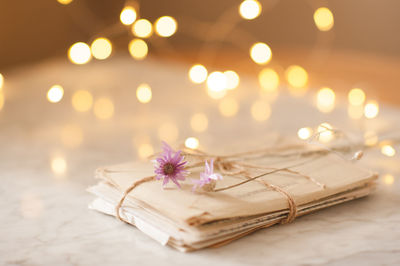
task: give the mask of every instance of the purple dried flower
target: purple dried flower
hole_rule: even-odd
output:
[[[181,151],[175,151],[165,142],[163,142],[163,151],[160,155],[155,161],[156,162],[155,167],[156,180],[163,179],[163,187],[165,187],[167,183],[171,180],[180,188],[180,183],[179,185],[178,180],[185,180],[185,177],[188,173],[188,171],[184,170],[184,165],[188,162],[184,160],[184,156],[181,156]]]
[[[202,187],[214,181],[218,180],[222,180],[223,178],[220,174],[216,173],[213,172],[214,159],[211,159],[209,164],[206,160],[205,163],[205,171],[202,173],[200,173],[200,179],[198,180],[193,180],[194,185],[192,191],[195,191],[197,188]]]

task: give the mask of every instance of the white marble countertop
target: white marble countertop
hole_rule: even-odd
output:
[[[160,146],[157,128],[165,122],[177,125],[179,142],[190,136],[198,137],[203,147],[241,141],[272,132],[280,132],[295,138],[298,128],[305,126],[315,126],[322,122],[328,122],[339,128],[353,132],[355,136],[364,130],[400,129],[400,109],[382,105],[377,119],[355,121],[349,118],[339,96],[337,108],[331,114],[321,114],[311,103],[311,93],[304,98],[291,97],[283,87],[277,101],[271,102],[272,110],[271,117],[265,122],[254,121],[250,114],[251,103],[258,98],[256,80],[243,79],[240,87],[229,94],[239,101],[239,112],[235,117],[223,118],[218,112],[218,101],[209,99],[201,85],[191,84],[187,78],[187,66],[149,60],[138,63],[129,58],[116,56],[105,62],[95,62],[82,66],[75,66],[60,59],[18,69],[6,76],[4,89],[6,101],[0,113],[0,179],[0,264],[13,265],[203,265],[279,264],[324,265],[400,265],[400,156],[385,157],[378,151],[369,151],[361,163],[380,173],[379,185],[375,193],[368,197],[334,207],[300,218],[291,224],[259,231],[221,248],[203,250],[192,253],[180,253],[168,247],[161,246],[138,230],[107,216],[88,210],[87,205],[93,197],[84,190],[94,182],[93,172],[99,166],[137,159],[137,145],[144,140],[152,144],[156,151]],[[114,103],[114,114],[110,120],[98,120],[91,111],[84,113],[76,112],[71,105],[72,93],[78,89],[88,89],[96,98],[109,97]],[[196,112],[204,112],[209,118],[209,129],[203,133],[194,133],[190,127],[190,116]],[[147,105],[139,104],[135,97],[136,86],[143,82],[149,83],[153,90],[153,100]],[[64,99],[55,105],[46,101],[46,92],[52,84],[63,84],[65,91]],[[51,168],[55,158],[61,158],[61,165]]]

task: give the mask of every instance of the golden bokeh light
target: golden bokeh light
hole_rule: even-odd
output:
[[[303,140],[307,140],[308,139],[312,136],[313,132],[312,128],[308,127],[302,127],[304,128],[300,128],[297,133],[298,137]]]
[[[334,109],[335,105],[335,99],[336,97],[334,92],[332,89],[328,88],[325,87],[320,89],[317,94],[317,100],[316,105],[317,103],[317,108],[322,112],[326,113],[330,112]]]
[[[377,135],[374,131],[366,131],[364,134],[364,141],[365,145],[370,146],[368,147],[375,146],[377,144],[379,139]]]
[[[259,72],[258,79],[260,85],[263,91],[271,92],[275,92],[277,90],[279,83],[279,77],[276,71],[270,68],[264,68]]]
[[[121,11],[120,16],[120,20],[122,24],[126,25],[130,25],[135,21],[137,17],[137,13],[135,9],[134,8],[130,6],[127,6]]]
[[[81,42],[77,42],[70,47],[68,52],[68,56],[71,62],[75,64],[84,64],[88,63],[91,59],[92,56],[90,47],[85,43]]]
[[[239,105],[237,101],[233,98],[225,98],[221,100],[219,104],[219,110],[222,115],[226,117],[231,117],[236,115],[239,109]]]
[[[285,76],[290,86],[294,87],[295,88],[300,88],[305,87],[308,81],[308,75],[305,69],[300,66],[296,65],[292,65],[287,68],[285,72]]]
[[[318,126],[317,131],[319,134],[319,141],[320,141],[324,143],[330,142],[334,137],[334,135],[332,131],[333,127],[328,123],[323,123]]]
[[[2,90],[4,83],[4,77],[0,72],[0,92]]]
[[[2,110],[4,106],[5,100],[4,95],[0,90],[0,110]]]
[[[136,91],[136,96],[139,102],[143,103],[147,103],[151,101],[152,97],[152,92],[151,88],[148,84],[144,83],[143,83],[139,85]]]
[[[209,88],[207,88],[207,93],[209,96],[211,98],[216,100],[221,99],[225,96],[227,92],[226,90],[222,90],[218,91],[212,90]]]
[[[257,100],[259,101],[254,102],[251,107],[251,114],[254,120],[255,119],[257,121],[265,121],[270,118],[271,113],[271,109],[270,105],[266,102],[261,100]]]
[[[158,129],[158,135],[160,140],[165,141],[169,143],[175,142],[177,139],[179,135],[179,132],[177,127],[175,124],[168,122],[166,122],[162,124],[161,125]]]
[[[190,124],[192,129],[197,132],[203,132],[207,130],[208,126],[208,120],[207,116],[203,113],[196,113],[191,117]]]
[[[225,71],[224,74],[226,77],[227,83],[226,87],[229,91],[230,90],[237,88],[239,85],[240,80],[239,76],[235,71],[229,70],[227,71]]]
[[[362,105],[365,102],[366,96],[363,90],[358,88],[352,88],[348,94],[348,100],[351,105],[358,106]]]
[[[101,60],[103,60],[107,58],[111,55],[112,51],[112,45],[110,41],[106,38],[98,38],[94,40],[91,45],[91,52],[94,58]]]
[[[83,140],[83,133],[82,129],[78,126],[77,125],[69,124],[70,125],[66,125],[61,129],[61,133],[60,135],[61,141],[65,147],[72,148],[76,148],[80,146],[82,144]]]
[[[113,116],[114,112],[114,105],[112,101],[108,98],[104,97],[105,98],[100,98],[98,99],[94,102],[93,111],[96,117],[100,119],[109,119]]]
[[[391,185],[393,184],[395,180],[393,175],[389,174],[385,174],[383,177],[383,182],[387,185]]]
[[[90,110],[93,104],[93,98],[92,94],[88,91],[84,90],[79,90],[75,92],[74,93],[71,100],[72,105],[75,110],[79,112],[85,112]]]
[[[67,5],[71,3],[73,0],[58,0],[56,1],[63,5]]]
[[[55,173],[57,175],[61,175],[65,174],[65,173],[67,169],[67,163],[64,157],[60,156],[56,156],[51,159],[51,168],[54,174]]]
[[[224,91],[227,87],[227,78],[224,74],[224,73],[217,71],[211,73],[210,74],[207,79],[207,86],[209,89],[209,90],[217,92]]]
[[[140,144],[137,150],[139,158],[144,159],[146,159],[153,154],[154,154],[154,150],[152,145],[148,143],[143,143],[141,144]]]
[[[245,19],[250,20],[257,18],[260,14],[262,10],[262,7],[260,3],[256,0],[246,0],[242,2],[239,7],[239,13],[241,17]]]
[[[370,119],[374,118],[378,115],[379,111],[379,107],[378,103],[374,101],[371,101],[367,103],[364,108],[364,114],[366,118]]]
[[[358,119],[362,118],[364,113],[364,109],[363,106],[352,105],[348,105],[347,110],[349,117],[353,119]]]
[[[206,68],[202,65],[200,64],[196,64],[191,67],[189,71],[189,79],[194,83],[199,84],[204,82],[207,78],[208,72]]]
[[[258,64],[265,64],[269,62],[271,60],[272,56],[272,52],[270,48],[267,44],[259,42],[254,44],[253,45],[250,49],[250,55],[253,61]]]
[[[192,149],[197,149],[199,146],[199,140],[197,138],[193,137],[190,137],[185,140],[185,147]]]
[[[177,21],[172,17],[168,16],[164,16],[159,18],[158,18],[156,22],[155,23],[155,30],[156,34],[162,37],[169,37],[173,35],[177,30]]]
[[[329,31],[334,25],[334,18],[332,13],[329,9],[325,7],[320,7],[322,8],[318,8],[314,13],[314,16],[313,16],[315,24],[320,31]]]
[[[54,103],[60,102],[62,99],[64,94],[64,90],[62,86],[60,85],[54,85],[48,90],[47,94],[47,98],[49,102]]]
[[[395,156],[396,152],[394,148],[391,145],[387,144],[386,144],[381,147],[381,153],[389,157],[391,157]]]
[[[131,40],[128,46],[129,52],[132,57],[137,60],[140,60],[145,59],[148,53],[148,48],[147,44],[144,40],[138,39],[134,39],[132,40]]]
[[[153,30],[152,25],[150,21],[146,19],[140,19],[136,21],[135,22],[132,27],[132,33],[136,36],[142,38],[147,38],[151,36],[153,32]]]

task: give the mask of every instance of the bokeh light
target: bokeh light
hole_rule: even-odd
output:
[[[104,97],[96,100],[94,103],[93,111],[96,117],[100,119],[109,119],[113,116],[114,112],[114,105],[112,101],[108,98]]]
[[[2,90],[4,83],[4,77],[0,72],[0,92]]]
[[[143,143],[141,144],[140,144],[137,150],[139,158],[144,159],[146,159],[153,154],[154,154],[154,150],[152,145],[148,143]]]
[[[56,1],[63,5],[67,5],[71,3],[73,0],[58,0]]]
[[[191,67],[189,71],[189,77],[192,82],[198,84],[203,83],[207,78],[208,72],[206,68],[202,65],[200,64],[196,64]]]
[[[325,123],[320,124],[317,129],[317,131],[319,134],[319,141],[323,142],[324,143],[330,142],[334,137],[334,135],[332,131],[333,127],[328,123],[325,122]]]
[[[47,94],[47,98],[49,102],[54,103],[60,102],[63,97],[64,93],[64,90],[62,86],[60,85],[54,85],[48,90]]]
[[[258,76],[258,80],[261,87],[263,91],[271,92],[275,92],[277,90],[279,83],[279,77],[276,71],[270,68],[265,68],[261,70]]]
[[[190,137],[185,140],[185,146],[188,148],[193,149],[197,149],[199,146],[199,140],[197,138],[193,137]]]
[[[61,133],[60,135],[61,141],[65,147],[72,148],[76,148],[80,146],[82,144],[83,140],[83,133],[82,129],[78,126],[73,124],[67,124],[61,129]]]
[[[257,18],[260,14],[262,10],[262,7],[260,3],[256,0],[246,0],[242,2],[239,7],[239,13],[243,19],[251,20]]]
[[[395,180],[393,175],[389,174],[385,174],[383,177],[383,182],[387,185],[391,185],[393,184]]]
[[[203,113],[196,113],[191,117],[190,124],[192,129],[197,132],[203,132],[207,130],[208,126],[208,120],[207,116]]]
[[[134,8],[130,6],[127,6],[121,11],[120,16],[120,20],[122,24],[126,25],[130,25],[135,21],[137,17],[137,13],[135,9]]]
[[[221,91],[225,90],[227,87],[227,79],[223,72],[216,71],[211,73],[210,74],[207,79],[207,87],[212,91],[218,92]]]
[[[237,88],[239,85],[240,79],[238,75],[235,71],[229,70],[227,71],[225,71],[224,74],[226,77],[227,83],[226,87],[229,91],[230,90]]]
[[[132,57],[137,60],[140,60],[145,59],[148,53],[148,48],[147,44],[144,40],[138,39],[134,39],[132,40],[131,40],[128,46],[129,51]]]
[[[169,143],[172,143],[176,141],[179,135],[179,133],[178,129],[176,125],[170,122],[163,122],[158,129],[158,135],[160,140],[165,141]]]
[[[374,118],[378,115],[379,111],[379,107],[378,103],[374,101],[371,101],[367,103],[364,108],[364,114],[366,118],[370,119]]]
[[[79,112],[84,112],[89,111],[93,104],[93,98],[92,94],[88,91],[84,90],[79,90],[75,92],[74,93],[71,100],[72,105],[75,110]]]
[[[348,94],[348,100],[351,105],[358,106],[362,105],[365,102],[366,96],[363,90],[359,88],[352,88]]]
[[[389,157],[393,157],[396,153],[395,149],[390,145],[388,144],[386,144],[381,147],[381,153]]]
[[[368,147],[375,146],[377,144],[379,139],[377,135],[374,131],[366,131],[364,134],[364,141],[365,145],[370,146]]]
[[[226,96],[227,91],[225,90],[216,91],[209,88],[207,88],[207,93],[209,96],[211,98],[216,100],[221,99]]]
[[[315,24],[320,31],[329,31],[334,25],[334,18],[332,13],[329,9],[325,7],[320,7],[322,8],[318,8],[314,13],[314,16],[313,16]]]
[[[270,48],[267,44],[259,42],[257,43],[255,43],[250,49],[250,55],[253,61],[257,63],[258,64],[265,64],[269,62],[271,60],[272,56],[272,52]]]
[[[0,90],[0,110],[2,110],[4,106],[5,101],[4,96],[4,95]]]
[[[158,35],[162,37],[169,37],[173,35],[177,30],[177,24],[176,20],[172,17],[168,16],[164,16],[157,19],[157,21],[155,23],[155,30],[157,34]]]
[[[61,175],[65,174],[65,173],[67,169],[67,163],[64,157],[60,156],[56,156],[51,159],[51,168],[54,174]]]
[[[333,90],[329,88],[322,88],[318,91],[317,96],[317,107],[321,112],[325,112],[326,113],[330,112],[334,109],[335,103],[335,94]]]
[[[68,52],[68,56],[71,62],[75,64],[84,64],[88,63],[91,59],[92,56],[90,47],[85,43],[81,42],[77,42],[70,47]]]
[[[111,55],[112,51],[112,45],[110,41],[106,38],[98,38],[94,40],[91,45],[91,52],[92,54],[96,59],[103,60],[107,58]]]
[[[298,130],[297,134],[300,139],[305,140],[309,139],[312,135],[313,134],[313,130],[309,127],[303,127]]]
[[[132,33],[136,36],[142,38],[147,38],[151,36],[153,32],[152,25],[150,21],[146,19],[140,19],[136,21],[135,22],[132,27]]]
[[[294,87],[295,88],[300,88],[305,87],[308,81],[308,75],[305,69],[300,66],[296,65],[292,65],[287,68],[285,72],[285,76],[290,86]]]
[[[271,109],[270,105],[266,102],[261,100],[257,100],[259,101],[254,102],[251,107],[251,114],[254,120],[255,119],[257,121],[264,121],[268,119],[270,117],[271,113]]]
[[[237,101],[233,98],[225,98],[221,100],[219,104],[219,110],[222,115],[226,117],[231,117],[236,115],[239,109],[239,105]]]
[[[148,84],[144,83],[143,83],[139,85],[136,91],[136,96],[139,102],[143,103],[147,103],[151,101],[152,97],[152,92],[151,88]]]

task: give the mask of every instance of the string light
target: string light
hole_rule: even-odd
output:
[[[133,58],[137,60],[142,60],[147,57],[148,51],[148,47],[145,41],[140,39],[134,39],[129,43],[128,48],[130,53]]]
[[[168,142],[175,142],[177,139],[179,135],[179,133],[178,129],[175,125],[175,124],[169,122],[165,122],[159,127],[158,132],[159,139]]]
[[[321,112],[325,112],[326,113],[330,112],[334,109],[335,101],[335,94],[333,90],[329,88],[323,88],[319,90],[317,94],[317,107]]]
[[[363,90],[358,88],[352,88],[348,94],[348,100],[351,105],[358,106],[362,105],[365,102],[366,96]]]
[[[85,43],[81,42],[77,42],[70,47],[68,52],[68,56],[71,62],[75,64],[84,64],[88,63],[91,59],[91,51],[89,46]]]
[[[227,117],[231,117],[235,115],[238,112],[239,106],[238,102],[235,99],[231,98],[225,98],[221,100],[219,104],[219,110],[222,115]]]
[[[197,149],[199,146],[199,140],[197,138],[193,137],[190,137],[185,140],[185,146],[188,148],[193,149]]]
[[[2,90],[4,83],[4,77],[0,72],[0,92]]]
[[[314,13],[314,21],[317,27],[320,31],[328,31],[333,27],[334,23],[334,18],[332,13],[329,9],[325,7],[320,7],[322,8],[318,8]]]
[[[210,74],[207,79],[207,87],[212,91],[216,91],[216,92],[225,90],[227,87],[227,79],[223,72],[216,71],[211,73]]]
[[[131,6],[127,6],[121,11],[120,15],[120,19],[121,23],[125,25],[129,25],[133,24],[133,23],[136,19],[137,18],[137,14],[136,10],[132,7]]]
[[[317,131],[319,134],[319,141],[326,143],[331,141],[332,140],[334,136],[332,131],[330,131],[334,128],[328,123],[323,123],[318,126]]]
[[[260,14],[262,10],[262,6],[261,5],[258,1],[254,0],[246,0],[242,2],[239,7],[239,13],[241,16],[241,17],[245,19],[250,20],[257,18]]]
[[[48,90],[47,94],[47,98],[49,102],[54,103],[60,102],[63,97],[64,93],[64,90],[62,86],[58,85],[54,85]]]
[[[192,82],[198,84],[203,83],[207,78],[208,72],[206,68],[203,65],[197,64],[191,67],[189,71],[189,77]]]
[[[134,22],[132,29],[132,33],[136,36],[142,38],[147,38],[151,36],[153,32],[152,25],[150,21],[146,19],[140,19]]]
[[[253,61],[258,64],[265,64],[269,62],[271,60],[272,56],[272,52],[270,48],[267,44],[260,42],[254,44],[253,45],[250,49],[250,55]]]
[[[139,101],[139,102],[143,103],[147,103],[151,101],[152,97],[152,91],[149,85],[145,83],[139,85],[136,91],[136,96]]]
[[[74,109],[79,112],[84,112],[89,111],[93,104],[93,98],[90,92],[85,90],[79,90],[75,92],[72,97],[71,102]]]
[[[389,174],[387,174],[383,176],[383,182],[387,185],[392,185],[394,182],[394,176]]]
[[[162,37],[169,37],[173,35],[177,30],[177,24],[176,20],[172,17],[168,16],[164,16],[157,19],[157,21],[155,23],[155,30],[158,35]]]
[[[98,38],[94,40],[91,45],[91,52],[92,54],[96,59],[103,60],[107,58],[111,55],[112,51],[112,45],[110,41],[106,38]]]
[[[226,87],[229,91],[230,90],[237,88],[239,84],[240,80],[239,76],[238,75],[235,71],[229,70],[227,71],[225,71],[224,74],[226,77],[227,83]]]
[[[202,113],[196,113],[191,117],[190,124],[192,129],[197,132],[204,132],[208,127],[208,119],[206,115]]]
[[[308,75],[305,69],[300,66],[296,65],[291,65],[286,69],[285,74],[287,80],[290,85],[295,88],[301,88],[305,86],[307,84],[308,80]]]
[[[313,130],[309,127],[303,127],[305,128],[300,128],[297,133],[298,137],[303,140],[307,140],[308,139],[312,136]]]
[[[379,107],[377,102],[373,101],[371,101],[367,103],[364,108],[364,114],[366,118],[370,119],[374,118],[378,115],[379,111]]]
[[[268,119],[270,117],[271,113],[271,109],[268,103],[264,101],[259,100],[259,101],[254,102],[251,107],[251,112],[253,119],[255,119],[257,121],[264,121]]]
[[[58,0],[56,1],[63,5],[67,5],[71,3],[73,0]]]
[[[61,175],[65,174],[65,173],[67,169],[67,163],[64,157],[58,156],[51,158],[51,168],[54,174]]]
[[[261,70],[258,76],[258,80],[262,90],[269,92],[273,92],[277,90],[279,83],[279,77],[276,71],[270,68],[265,68]]]
[[[94,113],[97,118],[105,120],[105,119],[109,119],[113,116],[114,112],[114,105],[112,101],[108,98],[107,98],[103,97],[105,98],[100,98],[96,100],[94,104],[93,111]]]
[[[153,154],[154,154],[154,150],[152,145],[148,143],[142,143],[144,144],[140,144],[137,150],[138,154],[138,156],[142,159],[146,159]]]
[[[395,149],[390,145],[388,144],[386,144],[381,147],[381,153],[389,157],[393,157],[396,153]]]
[[[71,124],[72,125],[67,125],[62,128],[60,137],[63,144],[65,146],[69,148],[76,148],[80,146],[82,144],[83,140],[83,134],[82,130],[79,126]]]

